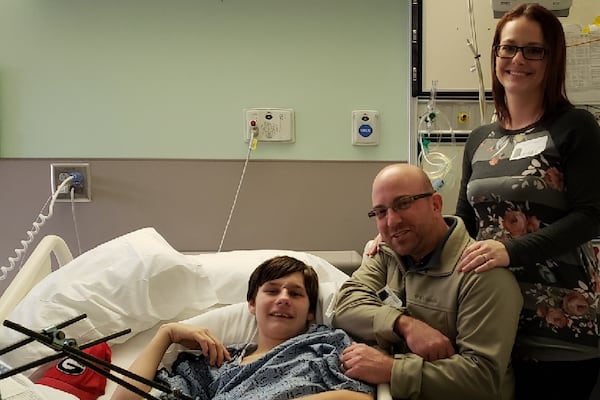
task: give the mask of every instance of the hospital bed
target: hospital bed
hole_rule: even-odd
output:
[[[154,228],[144,228],[113,239],[74,258],[64,240],[54,234],[42,238],[0,299],[0,321],[8,320],[37,332],[85,313],[87,317],[62,329],[67,337],[81,344],[130,328],[132,333],[109,340],[112,353],[112,364],[127,368],[163,322],[170,321],[183,321],[208,328],[226,344],[246,342],[254,337],[256,327],[254,319],[247,310],[245,298],[248,278],[253,269],[263,261],[277,255],[288,255],[299,259],[314,267],[319,276],[320,284],[317,321],[326,324],[331,323],[331,308],[335,293],[351,271],[360,265],[361,256],[355,252],[303,252],[284,250],[242,250],[214,253],[181,253],[172,248]],[[72,395],[50,387],[33,383],[43,375],[46,365],[0,382],[0,392],[4,399],[13,400],[4,393],[18,383],[30,397],[14,397],[14,399],[57,400],[77,399]],[[34,342],[0,356],[0,360],[11,366],[16,367],[52,354],[53,350]],[[0,329],[0,348],[4,348],[26,337],[22,334],[3,325]],[[377,399],[391,399],[388,385],[378,385]],[[180,348],[173,345],[163,360],[166,365],[173,361]],[[117,384],[108,380],[105,393],[99,400],[109,399]]]

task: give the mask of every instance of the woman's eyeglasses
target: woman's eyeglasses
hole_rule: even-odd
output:
[[[495,56],[502,58],[513,58],[520,49],[524,58],[530,60],[540,60],[544,59],[547,50],[543,47],[531,46],[500,45],[494,46]]]

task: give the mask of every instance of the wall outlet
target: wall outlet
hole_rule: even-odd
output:
[[[248,142],[256,133],[258,141],[283,142],[293,143],[295,141],[294,118],[294,110],[281,108],[249,108],[243,110],[244,116],[244,141]]]
[[[79,202],[87,202],[91,201],[91,179],[89,163],[51,163],[51,186],[52,194],[54,194],[63,181],[73,174],[77,177],[69,183],[64,186],[56,198],[56,202],[71,202],[71,196],[70,189],[74,188],[74,201]]]

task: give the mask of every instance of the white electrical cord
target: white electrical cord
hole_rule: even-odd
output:
[[[47,219],[51,218],[53,214],[53,210],[56,199],[61,192],[63,188],[73,180],[73,176],[69,176],[61,183],[55,191],[48,199],[42,208],[37,218],[33,223],[33,229],[26,232],[28,239],[26,240],[21,240],[22,247],[15,250],[16,257],[8,257],[9,266],[0,266],[0,280],[4,280],[8,275],[8,273],[14,269],[17,262],[21,261],[29,246],[42,227],[45,223]],[[47,215],[43,215],[42,211],[49,203]]]
[[[79,233],[78,231],[78,227],[75,210],[75,203],[74,199],[75,195],[75,188],[71,186],[70,192],[71,206],[71,210],[74,226],[75,234],[78,246],[79,254],[80,256],[82,252],[82,251]]]
[[[247,166],[250,158],[250,154],[253,148],[255,138],[257,135],[257,128],[253,128],[252,130],[254,138],[249,138],[249,145],[247,154],[238,186],[235,194],[234,199],[224,230],[217,252],[221,252],[222,248],[231,220],[237,201],[240,190],[241,189]]]

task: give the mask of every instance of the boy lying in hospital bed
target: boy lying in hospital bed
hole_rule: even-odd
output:
[[[226,347],[206,329],[178,323],[169,323],[162,326],[131,366],[129,370],[147,379],[154,378],[165,383],[171,388],[193,398],[206,399],[229,399],[233,398],[258,399],[302,398],[307,399],[373,399],[374,388],[344,375],[339,359],[341,352],[351,343],[351,339],[342,330],[332,330],[322,325],[310,324],[314,319],[318,300],[318,279],[314,270],[301,261],[287,256],[279,256],[267,260],[257,267],[249,279],[247,297],[249,311],[255,316],[258,328],[256,343]],[[184,352],[180,353],[169,372],[165,368],[156,371],[171,344],[180,344],[190,349],[200,350],[200,355]],[[123,387],[118,387],[111,400],[133,400],[141,397]],[[129,382],[147,392],[151,388],[133,381]]]

